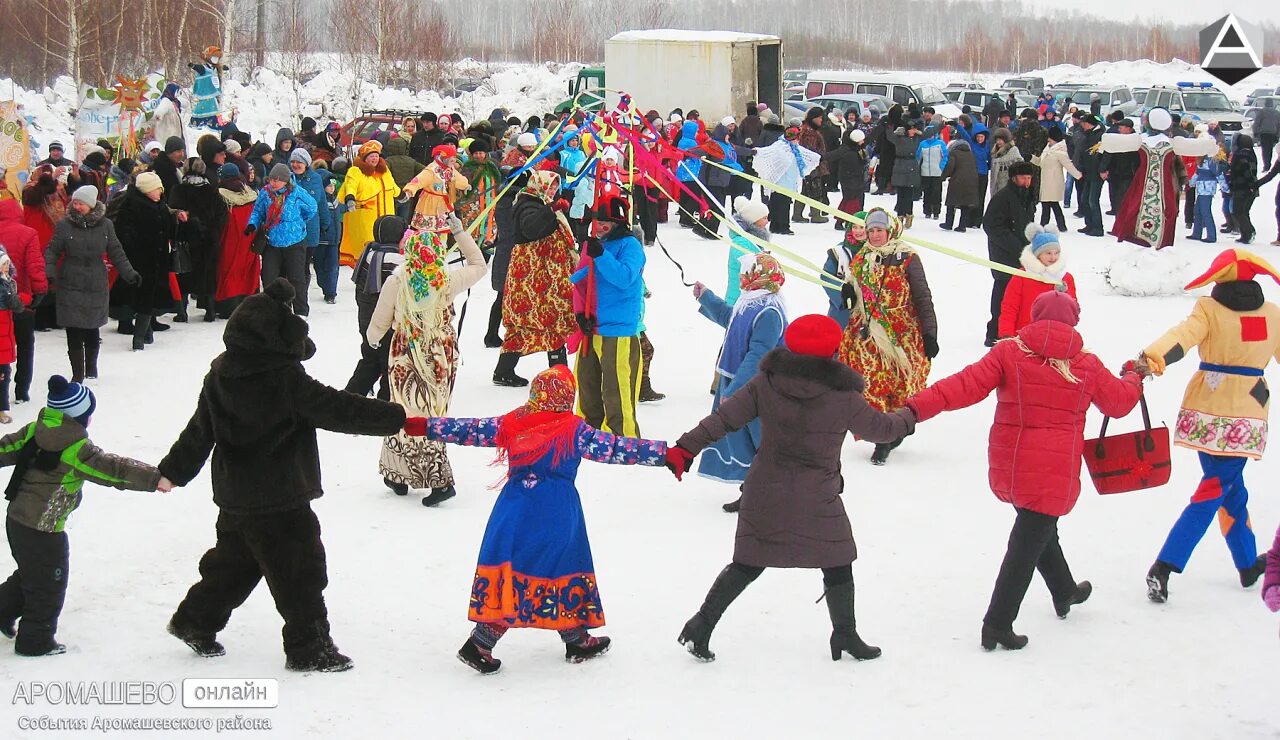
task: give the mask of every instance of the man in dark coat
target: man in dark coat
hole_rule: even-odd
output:
[[[164,146],[164,154],[153,161],[151,168],[159,177],[166,194],[171,193],[181,180],[181,168],[185,165],[186,155],[186,145],[182,138],[174,136],[167,139]]]
[[[195,478],[212,452],[212,490],[219,512],[216,527],[217,542],[200,560],[201,580],[191,587],[169,623],[168,630],[202,656],[211,657],[225,653],[215,636],[264,577],[284,621],[283,642],[289,671],[346,671],[353,663],[334,646],[322,592],[328,582],[320,525],[309,503],[323,494],[316,431],[319,427],[340,433],[379,436],[395,434],[407,423],[401,406],[338,391],[311,378],[301,364],[316,352],[305,321],[289,308],[295,294],[290,283],[280,277],[262,293],[246,298],[229,319],[224,335],[226,351],[214,360],[204,380],[195,413],[159,467],[166,478],[181,487]]]
[[[1006,104],[1001,99],[998,94],[993,93],[990,100],[982,109],[982,115],[987,126],[991,128],[998,126],[998,120],[1001,113],[1007,110]]]
[[[1101,165],[1102,155],[1094,149],[1100,143],[1103,132],[1100,119],[1091,114],[1084,114],[1079,121],[1078,128],[1082,132],[1077,140],[1073,156],[1073,163],[1083,176],[1080,180],[1078,199],[1086,225],[1077,232],[1087,235],[1099,237],[1104,236],[1100,198],[1103,180],[1101,174]]]
[[[1139,164],[1139,153],[1134,151],[1113,153],[1109,152],[1102,154],[1100,162],[1101,177],[1106,181],[1109,189],[1110,210],[1105,215],[1115,215],[1116,210],[1123,199],[1136,175]],[[1116,133],[1133,134],[1135,126],[1134,122],[1126,117],[1116,123]]]
[[[764,128],[764,124],[757,105],[754,101],[747,102],[746,115],[738,126],[734,133],[733,143],[743,146],[752,147],[762,146],[761,138]]]
[[[982,219],[983,228],[988,238],[989,260],[1013,268],[1020,268],[1020,255],[1028,242],[1025,232],[1027,225],[1034,221],[1036,194],[1031,185],[1037,168],[1029,162],[1017,162],[1010,166],[1008,184],[992,198]],[[993,282],[990,306],[990,320],[987,324],[985,346],[992,347],[998,338],[999,313],[1011,275],[992,269]]]
[[[1048,143],[1047,130],[1038,123],[1036,110],[1029,108],[1022,113],[1022,124],[1013,131],[1015,145],[1025,161],[1029,162],[1032,158],[1040,155]]]
[[[726,609],[766,567],[821,569],[832,628],[830,646],[833,660],[848,652],[859,660],[879,657],[881,649],[866,644],[857,634],[854,611],[854,587],[851,565],[858,553],[840,495],[844,488],[840,460],[841,448],[849,432],[861,439],[877,443],[897,442],[914,430],[914,417],[905,409],[883,414],[863,399],[864,381],[856,372],[833,358],[844,332],[832,318],[809,314],[793,321],[784,333],[785,348],[774,349],[763,357],[756,376],[680,439],[667,456],[686,463],[717,440],[759,418],[762,444],[744,483],[733,560],[719,575],[698,612],[686,624],[677,640],[701,661],[715,660],[708,646],[711,633]],[[683,471],[679,462],[672,463],[678,477]]]
[[[437,128],[438,117],[435,113],[427,112],[422,115],[419,120],[420,125],[419,129],[410,140],[408,155],[425,168],[432,160],[432,153],[435,147],[443,143],[444,132]]]

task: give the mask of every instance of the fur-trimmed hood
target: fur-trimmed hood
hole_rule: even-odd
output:
[[[1025,271],[1039,275],[1047,275],[1052,274],[1060,277],[1066,274],[1067,270],[1064,254],[1060,251],[1060,258],[1051,268],[1043,264],[1033,253],[1030,244],[1023,248],[1020,258],[1020,264]]]
[[[353,164],[366,176],[380,175],[387,172],[388,166],[385,157],[380,156],[377,166],[370,165],[363,156],[357,155],[353,160]]]
[[[760,371],[766,374],[771,385],[780,393],[789,397],[803,399],[813,398],[829,391],[851,391],[862,393],[865,389],[865,380],[846,365],[836,360],[797,354],[787,349],[779,347],[768,352],[760,362]]]

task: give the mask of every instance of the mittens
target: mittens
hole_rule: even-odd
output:
[[[595,321],[584,313],[575,313],[575,320],[582,333],[588,335],[594,333],[596,327],[595,325]]]
[[[244,232],[243,231],[244,236],[249,236],[253,234],[257,229],[257,225],[250,223],[245,227]]]
[[[665,459],[665,465],[675,476],[678,481],[682,480],[682,476],[688,469],[695,455],[687,450],[677,445],[668,447]]]
[[[409,436],[416,437],[426,436],[427,427],[429,419],[425,417],[407,417],[403,427],[404,433]]]
[[[127,284],[133,287],[140,287],[144,279],[140,273],[134,272],[124,280]]]
[[[857,292],[853,285],[844,282],[841,288],[841,298],[844,309],[851,311],[857,306]]]
[[[568,211],[570,207],[569,201],[563,198],[559,198],[551,204],[551,209],[554,211],[563,213]]]
[[[1280,611],[1280,585],[1273,585],[1263,591],[1263,601],[1272,612]]]
[[[926,333],[923,337],[923,342],[925,354],[927,358],[932,359],[938,355],[940,349],[935,337]]]
[[[603,253],[603,247],[601,242],[597,239],[593,238],[586,240],[585,244],[588,255],[594,259],[601,256]]]

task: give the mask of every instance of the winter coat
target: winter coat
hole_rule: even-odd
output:
[[[163,144],[171,137],[177,137],[185,140],[185,132],[180,111],[171,99],[162,96],[152,114],[153,128],[152,138]]]
[[[1100,126],[1086,132],[1081,125],[1075,130],[1079,132],[1075,137],[1075,147],[1072,156],[1073,165],[1086,177],[1097,177],[1101,169],[1101,153],[1092,151],[1095,146],[1101,142],[1104,131]]]
[[[997,154],[993,150],[989,173],[990,192],[992,196],[1007,185],[1009,180],[1008,171],[1009,167],[1016,163],[1020,163],[1025,161],[1016,145],[1011,145]]]
[[[55,290],[57,318],[60,327],[95,329],[108,323],[109,287],[107,269],[103,259],[105,255],[124,281],[130,280],[137,274],[118,240],[113,222],[105,217],[105,207],[100,204],[86,216],[81,216],[72,210],[55,226],[54,235],[44,253],[47,279]]]
[[[171,243],[177,232],[177,218],[164,201],[154,202],[136,188],[130,188],[122,197],[123,201],[113,220],[117,235],[131,266],[142,276],[142,284],[136,287],[118,279],[111,288],[111,305],[128,305],[138,314],[163,314],[173,310],[174,298],[170,284],[172,269]]]
[[[295,174],[293,178],[294,187],[299,187],[311,196],[317,206],[315,215],[306,221],[306,235],[304,242],[307,247],[317,247],[321,242],[332,243],[332,216],[329,208],[324,179],[317,171],[308,169],[303,175],[299,176]]]
[[[43,408],[34,422],[0,439],[0,468],[16,465],[21,451],[29,444],[37,445],[37,455],[47,452],[51,466],[39,464],[39,458],[32,460],[7,510],[8,517],[16,523],[41,532],[63,532],[68,516],[81,504],[84,484],[90,482],[123,490],[156,491],[161,475],[157,468],[145,463],[104,452],[89,440],[85,427],[60,411]]]
[[[949,180],[946,198],[947,208],[972,208],[977,206],[981,198],[982,184],[974,156],[969,143],[961,139],[952,141],[948,146],[948,160],[942,174],[943,178]]]
[[[1257,157],[1254,150],[1252,138],[1244,134],[1240,134],[1235,137],[1234,146],[1227,178],[1230,191],[1233,195],[1256,195],[1258,190],[1257,179]]]
[[[1048,135],[1046,129],[1032,121],[1017,128],[1013,137],[1016,148],[1022,155],[1025,161],[1031,161],[1035,156],[1039,156],[1048,144]]]
[[[263,294],[246,298],[228,322],[223,335],[227,350],[214,359],[202,385],[195,412],[158,468],[170,480],[181,487],[195,478],[212,452],[211,478],[214,501],[223,512],[238,515],[263,516],[304,506],[323,494],[316,432],[319,428],[345,434],[389,436],[402,429],[406,416],[399,405],[361,397],[328,387],[310,377],[301,363],[315,354],[315,346],[307,336],[307,322],[291,313],[292,290],[277,281]]]
[[[946,166],[948,159],[948,144],[938,136],[932,136],[922,141],[917,150],[917,159],[919,163],[921,177],[940,178]]]
[[[991,135],[987,127],[975,120],[971,127],[957,126],[956,129],[962,138],[969,144],[974,157],[978,175],[985,179],[989,172],[991,145]],[[979,134],[984,135],[984,141],[980,144],[975,140]]]
[[[601,240],[603,253],[593,259],[596,317],[596,334],[603,337],[638,337],[643,308],[643,274],[646,258],[640,242],[626,227],[620,225]],[[584,267],[571,274],[570,281],[575,284],[585,279],[589,268]]]
[[[1064,171],[1076,179],[1082,178],[1082,174],[1073,164],[1067,150],[1066,141],[1060,141],[1048,145],[1038,157],[1033,157],[1031,161],[1041,168],[1039,195],[1039,203],[1062,202],[1065,196],[1065,184]]]
[[[935,124],[914,135],[908,135],[905,129],[901,128],[887,132],[887,136],[893,145],[895,158],[891,180],[891,184],[896,187],[907,187],[918,188],[920,184],[920,167],[917,158],[917,150],[923,140],[939,132],[940,126]]]
[[[549,236],[557,230],[560,223],[554,210],[538,197],[526,192],[520,192],[516,197],[512,212],[514,243],[519,244],[534,242]]]
[[[768,352],[760,363],[758,374],[679,440],[679,446],[695,454],[731,432],[759,418],[761,426],[759,450],[743,485],[733,562],[756,567],[832,567],[850,564],[858,555],[840,494],[845,490],[840,457],[843,442],[849,433],[869,442],[882,443],[895,442],[913,431],[914,421],[908,413],[882,413],[869,406],[862,395],[864,380],[837,360],[794,354],[783,347]]]
[[[256,187],[260,188],[265,187],[267,177],[271,164],[265,161],[264,157],[272,153],[270,147],[264,143],[257,143],[250,149],[246,160],[252,169],[254,174],[253,182]]]
[[[1096,356],[1083,350],[1083,338],[1067,323],[1040,320],[1023,328],[1015,340],[1000,341],[982,359],[949,377],[936,382],[907,401],[920,423],[942,412],[975,405],[996,391],[997,403],[988,445],[989,485],[998,498],[1017,507],[1058,518],[1071,512],[1080,494],[1080,472],[1087,410],[1090,402],[1109,417],[1124,417],[1134,408],[1141,394],[1141,378],[1133,372],[1117,380]],[[1066,373],[1077,379],[1073,382],[1065,378]]]
[[[866,155],[863,146],[853,146],[841,145],[828,155],[827,162],[831,174],[835,176],[839,185],[842,195],[846,198],[859,198],[864,194],[865,186]]]
[[[10,274],[6,276],[0,276],[0,364],[11,365],[17,362],[17,340],[14,323],[14,316],[23,312],[24,308],[24,300],[19,295],[17,286],[13,278],[13,268],[10,264]],[[0,245],[0,253],[4,249]]]
[[[391,139],[383,149],[382,154],[397,186],[403,189],[418,173],[422,169],[422,165],[409,155],[409,141],[403,137],[398,136]]]
[[[47,294],[48,288],[43,252],[36,230],[25,225],[23,209],[17,200],[5,199],[0,201],[0,244],[8,254],[13,264],[17,289],[24,302],[29,303],[32,296]]]
[[[808,118],[812,118],[812,109],[810,115],[800,129],[797,144],[823,156],[824,161],[827,150],[826,139],[821,128],[816,128],[808,122]],[[807,181],[825,177],[829,172],[825,162],[821,163],[805,177]]]
[[[1274,107],[1273,101],[1268,100],[1257,112],[1255,117],[1252,130],[1254,136],[1260,137],[1264,135],[1280,136],[1280,109]]]
[[[1011,182],[992,198],[985,211],[982,221],[983,228],[988,238],[989,260],[1015,268],[1019,267],[1019,260],[1024,246],[1028,243],[1025,234],[1026,227],[1035,218],[1035,198],[1029,188],[1021,188]],[[993,277],[998,281],[1010,279],[1009,274],[992,270]]]
[[[186,243],[191,257],[191,270],[178,276],[180,285],[184,293],[201,297],[214,295],[217,289],[218,261],[222,248],[223,232],[227,223],[229,210],[217,187],[201,178],[197,183],[188,178],[178,185],[170,195],[170,208],[188,211],[188,221],[177,228],[178,239]]]
[[[293,148],[296,148],[297,143],[292,130],[288,128],[280,128],[277,132],[275,138],[275,143],[273,151],[273,161],[276,163],[288,164]],[[286,150],[282,148],[286,141],[290,143],[290,148]]]
[[[1000,309],[997,336],[1001,338],[1013,337],[1017,331],[1032,323],[1031,310],[1034,302],[1042,293],[1058,289],[1055,284],[1038,281],[1015,274],[1009,281]],[[1048,269],[1032,252],[1029,244],[1023,250],[1020,259],[1020,267],[1031,274],[1048,275]],[[1060,256],[1059,261],[1054,266],[1066,288],[1066,292],[1073,298],[1077,297],[1075,280],[1073,276],[1065,271],[1064,257]]]
[[[160,178],[165,192],[166,198],[181,181],[181,173],[178,166],[174,164],[167,154],[160,154],[150,168]]]
[[[735,132],[736,143],[750,147],[763,145],[761,139],[764,129],[763,121],[758,112],[750,112],[743,119]]]
[[[1201,364],[1187,385],[1175,429],[1175,444],[1212,455],[1261,459],[1267,440],[1270,390],[1262,372],[1275,358],[1280,347],[1280,307],[1265,300],[1261,286],[1251,279],[1216,284],[1210,297],[1198,298],[1190,315],[1143,351],[1156,372],[1188,355],[1193,347],[1197,349]],[[1243,369],[1257,375],[1216,371],[1205,364]]]
[[[419,169],[433,159],[432,151],[444,141],[444,131],[434,128],[429,131],[418,130],[410,140],[408,155],[419,164]]]
[[[318,208],[316,202],[306,190],[298,186],[295,181],[291,181],[280,214],[268,233],[271,247],[285,248],[304,242],[308,235],[309,224],[315,219]],[[263,228],[267,221],[273,196],[269,188],[264,187],[258,193],[249,223],[258,228]]]

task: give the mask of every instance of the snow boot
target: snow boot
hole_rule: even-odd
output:
[[[693,656],[703,662],[715,661],[715,654],[709,649],[709,640],[713,630],[727,608],[758,575],[729,565],[725,567],[714,582],[698,612],[684,625],[677,640],[679,644],[684,645]]]
[[[204,323],[211,323],[215,322],[217,317],[216,308],[216,295],[212,294],[204,296],[203,304],[205,308],[205,313],[203,319]]]
[[[101,343],[100,339],[96,341],[87,342],[84,347],[84,372],[87,379],[98,379],[98,361]]]
[[[825,224],[831,221],[824,213],[811,207],[810,210],[809,222],[816,224]]]
[[[457,654],[458,659],[483,675],[490,675],[498,672],[502,664],[500,660],[493,657],[489,651],[482,649],[473,639],[469,638]]]
[[[987,651],[993,651],[998,645],[1008,650],[1019,650],[1025,647],[1029,642],[1028,637],[1016,634],[1010,629],[1002,630],[984,623],[981,634],[981,647]]]
[[[1258,556],[1253,566],[1247,568],[1239,569],[1241,587],[1248,588],[1254,585],[1261,576],[1265,573],[1266,565],[1266,554]]]
[[[733,501],[722,505],[722,509],[727,513],[739,513],[741,506],[741,497]]]
[[[869,645],[862,640],[856,631],[855,606],[855,589],[852,580],[826,588],[824,593],[833,629],[830,639],[831,656],[833,661],[839,661],[846,652],[857,660],[870,660],[880,657],[882,653],[881,648]]]
[[[1169,564],[1157,560],[1150,569],[1146,577],[1146,582],[1148,590],[1148,598],[1154,603],[1165,603],[1168,598],[1168,578],[1173,569]]]
[[[151,330],[157,332],[161,332],[169,330],[171,328],[169,324],[164,324],[155,316],[151,316]]]
[[[397,483],[384,476],[383,480],[384,484],[394,493],[399,496],[406,496],[410,490],[406,483]]]
[[[132,344],[132,351],[143,351],[151,334],[150,330],[152,319],[150,315],[140,314],[135,317]]]
[[[17,615],[5,615],[0,618],[0,633],[10,639],[15,638],[16,634]]]
[[[40,649],[34,650],[19,645],[15,647],[15,653],[27,657],[37,657],[61,655],[66,653],[66,645],[54,641],[46,647]]]
[[[1086,580],[1078,583],[1074,592],[1066,601],[1062,602],[1054,601],[1055,612],[1060,619],[1065,619],[1070,611],[1072,606],[1081,604],[1088,600],[1092,591],[1092,587],[1090,582]]]
[[[175,316],[174,321],[178,323],[189,323],[188,304],[188,297],[185,293],[178,304],[178,307]]]
[[[132,335],[134,332],[134,323],[133,319],[119,319],[117,325],[116,333],[123,335]]]
[[[511,387],[523,387],[528,385],[528,380],[515,374],[515,368],[521,356],[518,352],[504,352],[500,356],[493,375],[493,383],[498,386]]]
[[[639,398],[639,402],[649,402],[660,401],[666,398],[665,394],[655,391],[647,381],[643,381],[640,389]]]
[[[354,667],[353,661],[339,652],[330,638],[324,636],[321,640],[317,649],[301,656],[289,657],[286,662],[286,670],[301,672],[340,672],[348,670]]]
[[[583,640],[571,643],[566,643],[566,662],[578,664],[600,656],[609,651],[611,643],[610,637],[604,636],[599,637],[587,635]]]
[[[791,219],[791,223],[808,223],[809,219],[804,217],[803,213],[804,209],[804,204],[797,201],[793,205],[793,211]]]
[[[422,499],[422,505],[425,507],[434,507],[443,502],[454,497],[457,491],[453,485],[433,488],[431,493]]]
[[[214,637],[212,633],[203,632],[190,627],[177,625],[172,618],[166,628],[169,633],[182,641],[198,655],[206,658],[225,656],[225,649]]]
[[[908,229],[912,228],[914,220],[914,214],[908,214],[903,217],[904,223],[904,228]]]
[[[74,346],[69,346],[68,351],[68,356],[71,367],[72,375],[71,381],[77,383],[83,382],[85,375],[85,360],[86,348],[85,344],[77,342]]]

